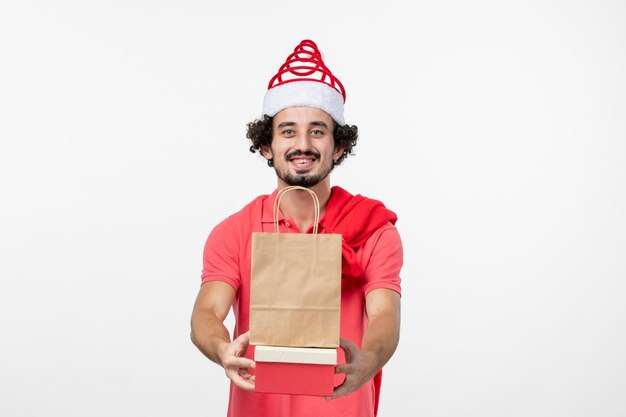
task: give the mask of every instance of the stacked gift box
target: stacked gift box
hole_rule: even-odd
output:
[[[337,349],[317,348],[297,348],[256,345],[255,350],[256,371],[255,386],[255,392],[327,396],[332,396],[334,387],[334,369],[337,362]]]

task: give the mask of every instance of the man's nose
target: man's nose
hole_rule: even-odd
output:
[[[306,132],[301,132],[296,135],[294,146],[296,149],[304,151],[310,149],[311,145],[311,140],[310,135]]]

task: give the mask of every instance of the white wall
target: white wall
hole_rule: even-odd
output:
[[[626,290],[626,5],[619,1],[502,1],[378,2],[376,6],[341,2],[223,2],[106,1],[4,2],[0,6],[0,353],[0,416],[225,416],[227,382],[220,368],[206,360],[188,340],[190,312],[200,281],[202,245],[211,227],[258,194],[273,191],[274,173],[246,149],[245,123],[258,116],[267,81],[301,38],[315,39],[347,90],[346,117],[362,131],[355,155],[333,173],[333,184],[382,200],[397,213],[407,261],[403,273],[403,317],[401,345],[385,371],[380,416],[467,417],[626,416],[626,308],[623,301]]]

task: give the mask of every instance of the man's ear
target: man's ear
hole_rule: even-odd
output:
[[[272,149],[268,146],[262,146],[258,149],[260,149],[260,153],[268,160],[271,160],[273,157],[271,150]]]
[[[335,161],[336,162],[341,156],[344,153],[345,147],[335,147],[335,151],[333,155],[333,161]]]

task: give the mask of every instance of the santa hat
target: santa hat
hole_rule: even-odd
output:
[[[288,57],[268,84],[268,90],[264,97],[263,114],[272,117],[285,108],[301,106],[321,109],[327,113],[340,125],[345,125],[344,114],[345,91],[341,82],[331,73],[322,60],[322,56],[315,43],[310,40],[303,40]]]

